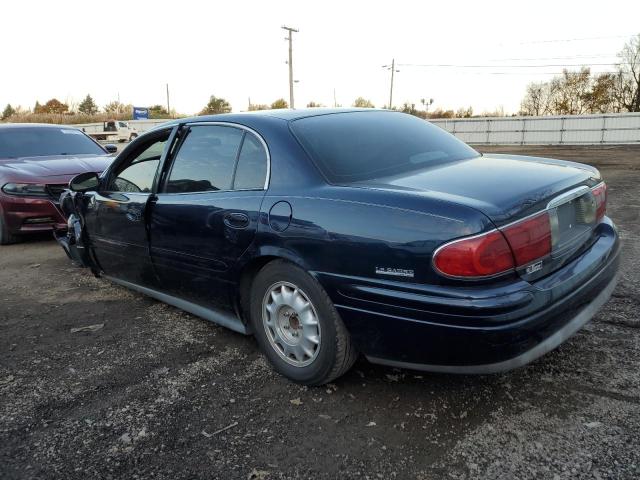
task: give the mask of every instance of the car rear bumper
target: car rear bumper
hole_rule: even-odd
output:
[[[620,247],[615,225],[607,218],[598,228],[598,238],[589,249],[559,270],[535,282],[512,280],[509,284],[487,287],[464,288],[447,286],[428,286],[375,280],[338,278],[318,272],[318,278],[326,287],[356,344],[371,362],[422,370],[457,373],[492,373],[512,369],[526,364],[557,347],[585,324],[609,298],[616,285]]]
[[[4,195],[0,194],[0,200],[5,223],[11,233],[20,235],[66,228],[66,221],[54,201],[48,198],[33,198]]]

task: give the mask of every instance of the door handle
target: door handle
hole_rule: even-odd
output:
[[[247,214],[236,212],[231,213],[226,213],[223,218],[224,223],[227,227],[237,229],[242,229],[248,227],[250,222]]]

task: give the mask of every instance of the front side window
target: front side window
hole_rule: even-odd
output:
[[[108,190],[113,191],[131,193],[150,193],[152,190],[154,179],[170,132],[168,131],[159,138],[145,145],[141,145],[140,149],[133,153],[133,157],[131,161],[126,161],[115,171],[109,186]]]
[[[166,193],[187,193],[226,190],[231,190],[235,165],[244,132],[238,128],[213,125],[211,126],[193,126],[189,130],[175,157],[167,182]]]

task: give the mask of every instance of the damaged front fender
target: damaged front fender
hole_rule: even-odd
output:
[[[66,190],[61,194],[60,201],[60,206],[63,213],[67,219],[67,230],[54,230],[54,237],[75,266],[89,268],[96,277],[101,276],[101,269],[94,255],[84,219],[84,215],[86,200],[84,193]]]

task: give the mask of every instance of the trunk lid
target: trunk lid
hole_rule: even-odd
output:
[[[544,258],[519,266],[517,270],[522,277],[532,280],[558,269],[589,243],[596,225],[596,201],[591,189],[602,181],[596,169],[586,165],[566,161],[511,155],[486,155],[456,162],[437,165],[417,172],[358,183],[369,188],[400,191],[466,205],[482,212],[501,230],[523,219],[546,210],[549,214],[552,248],[551,253]]]
[[[600,175],[597,170],[589,166],[566,161],[511,155],[499,155],[495,154],[439,165],[409,174],[360,182],[357,185],[375,188],[403,191],[458,203],[474,208],[484,213],[498,226],[508,223],[545,208],[548,202],[556,196],[572,188],[582,185],[592,186],[600,182]]]

